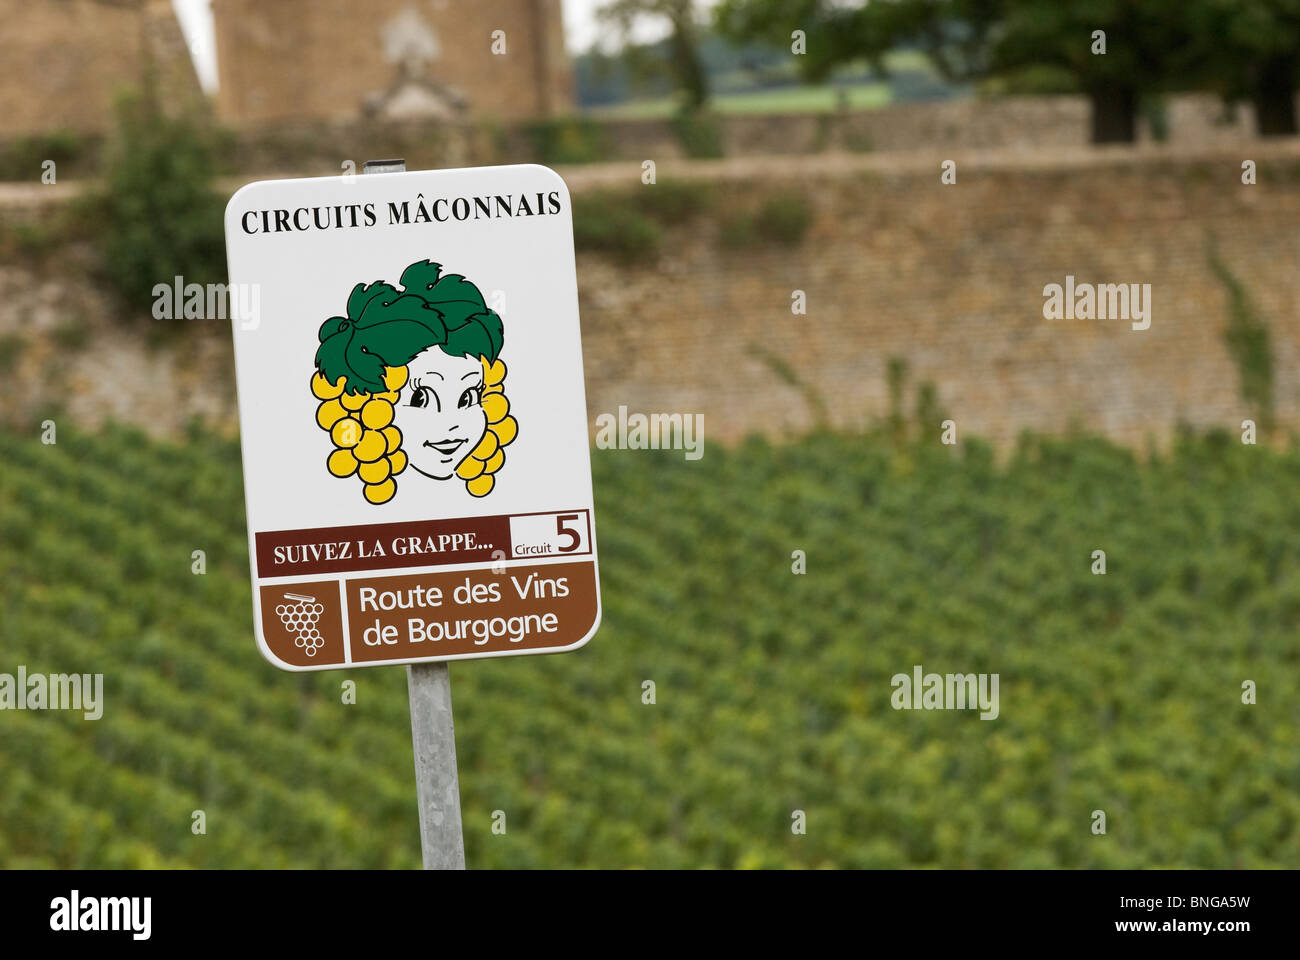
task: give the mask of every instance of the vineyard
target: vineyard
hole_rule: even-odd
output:
[[[596,639],[577,653],[452,665],[467,858],[471,867],[673,867],[1300,867],[1300,501],[1293,493],[1300,452],[1242,445],[1230,435],[1184,436],[1170,453],[1146,460],[1094,438],[1026,439],[1006,464],[968,438],[957,449],[885,433],[816,435],[779,447],[755,440],[687,462],[678,451],[593,451],[605,619]],[[303,675],[280,673],[261,660],[253,641],[238,442],[195,431],[183,442],[157,443],[126,427],[82,434],[60,424],[56,444],[0,432],[0,673],[104,673],[103,719],[56,711],[0,711],[0,867],[418,867],[419,853],[405,671],[398,667]],[[1000,674],[1000,713],[892,710],[890,678],[919,664],[927,671]],[[1092,834],[1093,810],[1106,812],[1106,835]],[[1242,704],[1244,680],[1257,683],[1257,704]],[[1093,574],[1094,550],[1106,551],[1106,575]],[[806,813],[806,835],[791,832],[795,810]],[[794,551],[806,552],[806,574],[792,573]],[[207,833],[190,829],[201,809]],[[491,830],[499,809],[507,832]]]

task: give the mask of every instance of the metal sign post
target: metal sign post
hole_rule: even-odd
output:
[[[446,662],[407,664],[413,748],[423,865],[425,869],[465,869],[465,861],[449,672]],[[366,161],[362,174],[406,172],[405,161],[400,160]]]
[[[423,864],[425,869],[465,869],[465,860],[449,674],[447,663],[421,663],[407,665],[414,758]]]

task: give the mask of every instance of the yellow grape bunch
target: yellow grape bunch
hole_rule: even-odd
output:
[[[356,284],[349,295],[345,314],[328,318],[320,326],[311,391],[319,402],[315,415],[319,427],[329,433],[335,449],[328,455],[327,470],[336,477],[360,477],[365,499],[372,504],[388,503],[397,493],[396,479],[406,468],[436,480],[461,479],[472,496],[488,496],[505,461],[504,449],[515,439],[518,427],[503,389],[507,366],[499,357],[504,345],[504,325],[476,285],[460,274],[444,273],[440,264],[424,259],[403,269],[398,286],[382,281]],[[439,398],[436,388],[423,382],[430,374],[446,385],[454,381],[460,397]],[[401,412],[398,424],[393,422],[405,389],[408,406],[428,409],[432,398],[434,416]],[[410,450],[416,455],[414,464],[403,449],[403,425],[412,435]],[[482,382],[467,386],[476,359],[481,367]],[[453,458],[465,441],[473,445],[457,462]],[[448,430],[421,440],[421,430],[438,431]]]
[[[488,496],[495,484],[494,476],[505,464],[505,447],[515,439],[518,428],[515,418],[509,414],[510,404],[504,393],[505,363],[499,359],[489,363],[486,357],[480,357],[483,366],[484,388],[481,402],[487,422],[487,429],[481,441],[457,468],[456,473],[466,484],[468,492],[477,497]]]
[[[402,433],[393,422],[397,403],[409,377],[407,367],[385,367],[384,384],[389,390],[377,394],[363,390],[348,394],[345,375],[332,384],[319,372],[311,378],[311,392],[320,401],[316,413],[317,426],[328,432],[335,448],[326,459],[328,472],[339,479],[357,475],[363,484],[363,494],[370,504],[384,504],[396,496],[396,477],[408,467],[407,454],[401,449]],[[516,438],[518,427],[504,392],[505,364],[499,359],[492,362],[481,356],[485,385],[481,402],[488,427],[482,439],[456,469],[456,475],[466,482],[466,489],[476,497],[485,497],[495,486],[495,475],[505,465],[505,448]]]
[[[395,478],[407,467],[407,455],[401,449],[402,433],[393,423],[395,405],[407,380],[407,367],[385,367],[384,384],[390,389],[381,393],[366,391],[346,393],[346,377],[341,377],[332,385],[321,373],[315,373],[311,380],[312,394],[321,401],[315,413],[318,427],[328,432],[335,448],[327,457],[327,469],[334,476],[341,478],[357,475],[363,483],[363,495],[371,504],[382,504],[392,499],[397,490]]]

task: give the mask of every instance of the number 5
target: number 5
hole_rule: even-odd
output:
[[[580,520],[580,514],[566,514],[557,516],[557,534],[567,536],[570,541],[568,545],[559,547],[557,552],[571,552],[577,549],[581,545],[582,539],[581,533],[564,525],[566,520]]]

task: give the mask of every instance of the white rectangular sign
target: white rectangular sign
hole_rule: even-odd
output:
[[[600,605],[570,198],[562,178],[543,166],[523,165],[260,182],[241,188],[228,203],[225,224],[233,302],[257,305],[233,321],[256,636],[264,657],[285,670],[305,670],[563,651],[581,647],[598,629]]]

